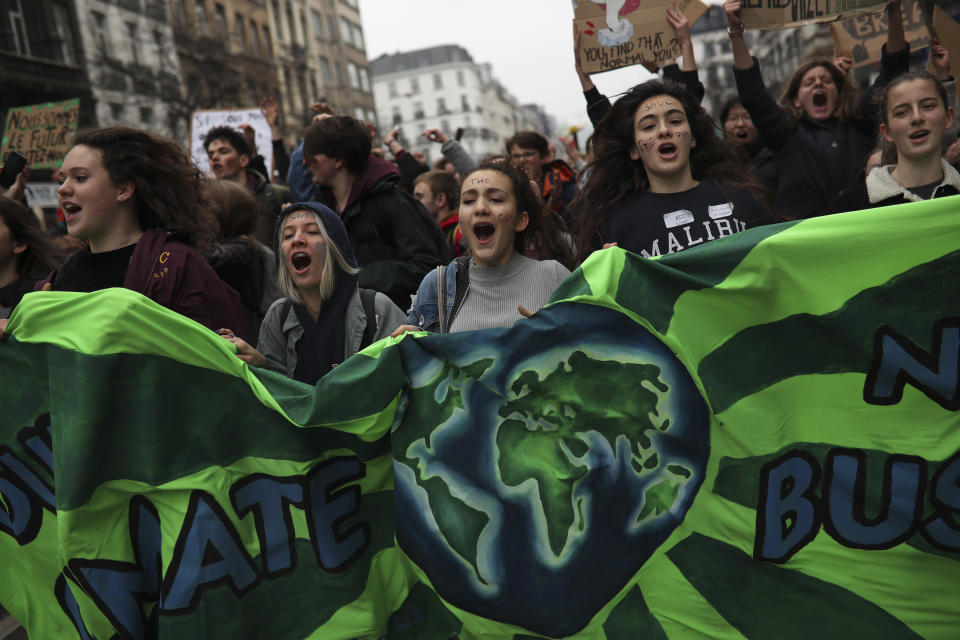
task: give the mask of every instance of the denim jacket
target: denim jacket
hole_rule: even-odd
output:
[[[459,267],[458,261],[454,260],[448,265],[438,267],[427,274],[421,282],[412,306],[407,316],[406,323],[418,326],[424,330],[435,333],[447,333],[450,323],[450,317],[456,297],[456,277]],[[442,297],[444,301],[443,308],[437,303]],[[441,276],[443,284],[442,291],[439,285]]]

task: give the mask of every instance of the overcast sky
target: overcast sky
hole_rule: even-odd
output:
[[[368,58],[372,60],[384,53],[394,53],[445,44],[458,44],[466,49],[477,63],[488,62],[492,64],[495,77],[522,103],[538,103],[557,118],[560,126],[589,124],[582,92],[573,66],[572,37],[573,10],[571,0],[487,0],[478,3],[461,0],[359,0]],[[636,66],[595,75],[593,79],[600,91],[611,97],[650,77],[644,68]]]

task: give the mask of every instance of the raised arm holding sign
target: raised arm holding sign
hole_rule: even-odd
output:
[[[726,0],[723,6],[728,18],[738,91],[744,107],[748,110],[764,145],[776,155],[772,162],[777,172],[775,201],[780,213],[796,218],[806,218],[826,212],[838,194],[842,194],[863,166],[876,141],[875,111],[870,102],[870,91],[862,97],[843,72],[827,59],[810,61],[795,71],[778,105],[765,86],[758,62],[753,58],[744,38],[743,0]],[[909,49],[905,40],[899,0],[889,6],[889,26],[882,70],[874,86],[880,86],[908,68]]]
[[[691,21],[681,8],[681,0],[672,0],[672,5],[665,10],[665,18],[676,33],[676,39],[682,59],[682,67],[678,67],[673,59],[667,61],[663,68],[663,77],[681,84],[695,97],[698,102],[702,100],[705,90],[698,76],[690,29]],[[587,112],[592,123],[595,127],[611,107],[609,99],[598,91],[589,74],[584,70],[583,59],[583,34],[578,25],[578,21],[574,19],[573,31],[575,68],[587,103]]]

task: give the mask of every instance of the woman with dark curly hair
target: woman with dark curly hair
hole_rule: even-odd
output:
[[[44,282],[54,290],[89,292],[112,287],[125,287],[141,294],[210,328],[242,326],[238,293],[222,282],[197,250],[205,247],[215,235],[216,224],[205,207],[202,175],[176,142],[130,127],[109,127],[79,132],[60,169],[59,206],[63,211],[69,235],[86,241],[88,246],[71,257]]]
[[[668,81],[651,80],[634,87],[617,101],[594,133],[594,157],[589,176],[573,206],[581,211],[575,231],[579,244],[579,260],[604,245],[614,244],[645,257],[652,257],[679,251],[756,226],[776,222],[766,203],[768,194],[752,181],[735,148],[719,139],[709,116],[690,94],[678,84]]]
[[[34,289],[36,283],[62,262],[63,256],[55,244],[46,236],[38,220],[31,211],[19,203],[4,196],[0,196],[0,318],[7,318],[23,296]]]
[[[829,213],[829,206],[841,191],[853,182],[876,144],[877,128],[877,113],[872,101],[875,91],[908,68],[909,48],[905,40],[900,0],[895,0],[887,6],[888,28],[881,64],[881,71],[870,90],[861,97],[844,72],[827,59],[809,61],[796,70],[779,102],[775,102],[765,86],[758,63],[751,55],[744,38],[744,26],[741,20],[743,0],[726,0],[723,6],[728,19],[738,92],[758,131],[763,145],[775,155],[772,161],[776,175],[775,203],[781,214],[793,218],[806,218]]]
[[[422,281],[405,323],[392,334],[397,336],[404,331],[423,330],[442,333],[509,326],[522,317],[542,307],[555,289],[569,274],[569,270],[562,262],[570,263],[569,250],[559,231],[560,219],[544,203],[522,170],[506,162],[489,161],[480,164],[465,176],[461,187],[460,208],[460,223],[469,254],[431,272]]]

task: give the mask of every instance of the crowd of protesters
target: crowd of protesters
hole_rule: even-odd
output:
[[[612,101],[598,91],[576,56],[576,69],[594,131],[582,149],[575,138],[560,138],[565,160],[541,133],[520,130],[507,140],[502,155],[475,159],[447,132],[430,128],[422,136],[439,145],[444,158],[429,168],[422,155],[405,150],[395,130],[380,136],[373,125],[339,114],[323,102],[298,145],[288,153],[281,138],[277,104],[269,98],[260,106],[273,133],[275,167],[286,183],[266,179],[271,173],[255,151],[250,128],[217,127],[204,137],[212,174],[205,177],[177,143],[136,128],[110,127],[80,132],[59,168],[59,203],[69,236],[83,242],[69,255],[43,231],[35,215],[22,204],[24,175],[0,199],[0,318],[7,318],[23,296],[33,290],[90,292],[111,287],[131,288],[213,330],[236,345],[240,359],[310,384],[374,340],[408,331],[453,332],[508,326],[541,308],[564,278],[593,252],[616,246],[648,258],[681,251],[762,225],[960,193],[955,119],[956,90],[946,50],[935,41],[930,48],[933,73],[910,69],[899,0],[888,5],[888,32],[877,79],[862,93],[850,82],[848,58],[812,60],[795,71],[779,101],[767,91],[759,63],[749,52],[741,19],[742,0],[725,0],[738,91],[713,118],[700,104],[705,90],[698,77],[687,18],[674,6],[666,11],[682,50],[682,64],[667,63],[660,78],[643,82]],[[574,28],[575,52],[581,38]]]

